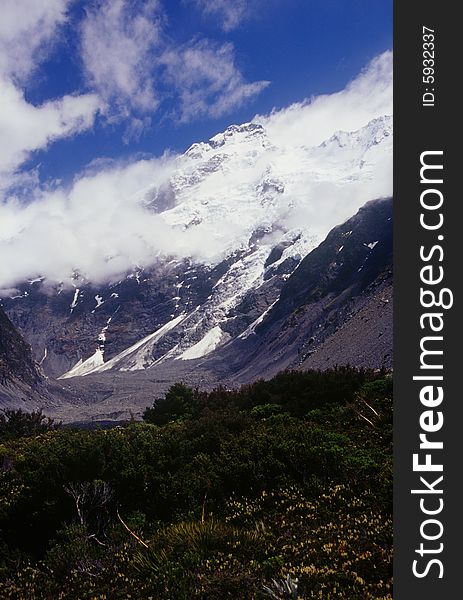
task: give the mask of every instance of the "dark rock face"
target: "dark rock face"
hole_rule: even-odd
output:
[[[30,346],[22,339],[4,312],[0,307],[0,385],[7,385],[17,381],[21,381],[30,386],[34,386],[42,379],[36,366],[32,358]]]
[[[361,208],[356,215],[330,232],[325,241],[321,244],[303,260],[296,271],[283,288],[280,307],[295,307],[315,301],[332,294],[339,294],[350,287],[355,292],[365,289],[384,268],[388,268],[392,262],[392,199],[369,202]]]
[[[76,282],[74,289],[45,289],[43,282],[27,283],[20,286],[20,293],[14,298],[4,298],[3,302],[9,317],[32,347],[34,357],[49,377],[57,378],[68,371],[80,360],[85,360],[94,354],[97,349],[104,351],[105,363],[180,315],[189,315],[184,321],[166,334],[153,348],[146,364],[155,361],[176,347],[198,342],[207,331],[214,326],[217,318],[213,313],[222,300],[216,289],[217,284],[244,260],[259,250],[256,245],[233,254],[213,267],[186,260],[160,260],[148,270],[138,269],[119,282],[95,287],[90,284]],[[225,310],[221,322],[222,332],[232,337],[240,334],[277,298],[287,273],[295,269],[297,262],[292,260],[291,264],[280,264],[270,278],[249,291],[237,305]]]
[[[392,368],[392,198],[370,202],[360,209],[358,213],[344,224],[334,228],[320,245],[305,257],[283,286],[279,299],[250,335],[243,339],[238,338],[220,350],[206,363],[211,370],[218,362],[227,360],[232,379],[238,382],[246,382],[261,377],[268,377],[285,368],[326,368],[341,364],[377,368]]]
[[[27,410],[37,408],[44,405],[51,397],[46,387],[44,377],[37,364],[33,360],[30,346],[24,341],[0,306],[0,406],[11,408],[23,408]]]

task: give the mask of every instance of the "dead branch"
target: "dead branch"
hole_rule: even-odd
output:
[[[116,509],[116,513],[118,518],[127,531],[142,545],[146,548],[148,549],[149,548],[148,544],[141,539],[135,532],[133,532],[120,516],[118,509]]]

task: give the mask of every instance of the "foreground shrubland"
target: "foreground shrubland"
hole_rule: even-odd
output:
[[[392,381],[388,375],[345,368],[321,373],[282,373],[269,382],[261,382],[233,391],[198,392],[176,383],[163,398],[150,403],[142,421],[103,430],[82,430],[60,427],[38,414],[6,413],[0,420],[1,499],[0,597],[15,599],[154,599],[158,600],[301,598],[376,600],[391,598]]]

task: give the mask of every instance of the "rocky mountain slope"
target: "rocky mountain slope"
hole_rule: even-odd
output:
[[[392,368],[392,198],[368,202],[355,216],[333,229],[322,243],[304,258],[283,286],[278,301],[254,324],[224,349],[220,357],[227,362],[235,380],[242,382],[270,376],[285,368],[326,368],[344,364],[375,368]]]
[[[35,359],[49,377],[66,379],[115,372],[153,371],[168,363],[168,372],[183,372],[199,362],[211,364],[214,372],[221,372],[217,357],[240,347],[253,348],[255,332],[266,331],[268,318],[281,321],[284,312],[299,310],[300,286],[308,255],[318,246],[332,226],[351,216],[377,189],[378,167],[392,158],[392,118],[387,116],[373,120],[358,131],[337,133],[317,147],[278,145],[258,122],[232,127],[207,142],[193,145],[184,155],[177,158],[175,169],[169,179],[139,192],[139,201],[150,211],[155,212],[172,230],[172,254],[158,254],[146,265],[136,265],[119,280],[96,284],[77,271],[72,274],[71,282],[52,282],[41,277],[19,284],[14,294],[3,295],[2,303],[10,318],[31,345]],[[375,243],[380,233],[365,230],[358,238],[363,253],[358,260],[377,254],[381,250],[361,245]],[[340,256],[346,256],[351,242],[336,239]],[[327,311],[323,303],[337,291],[329,289],[316,310]],[[339,285],[349,276],[341,269]],[[258,377],[260,368],[267,370],[263,363],[251,374]],[[292,358],[274,363],[284,365],[294,362]],[[305,359],[314,361],[307,348]]]
[[[44,384],[44,377],[32,357],[31,348],[22,338],[16,330],[0,306],[0,406],[28,408],[43,404],[49,396]]]

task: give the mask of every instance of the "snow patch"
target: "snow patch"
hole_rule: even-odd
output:
[[[245,330],[242,334],[238,336],[241,339],[247,339],[251,335],[255,333],[256,328],[264,319],[278,301],[277,299]]]
[[[371,250],[378,244],[378,241],[373,241],[375,242],[371,242],[367,244],[363,244]]]
[[[48,351],[46,345],[45,347],[44,354],[41,360],[40,359],[39,365],[42,365],[45,360],[47,357]]]
[[[83,376],[95,371],[99,367],[104,364],[103,354],[102,350],[98,347],[93,355],[84,361],[83,362],[81,358],[72,369],[66,373],[60,376],[58,379],[65,379],[78,376]]]
[[[104,302],[103,298],[99,295],[97,294],[95,297],[97,304],[95,308],[96,309],[100,307]]]
[[[20,295],[12,296],[9,298],[14,299],[18,299],[27,297],[29,295],[27,291],[24,292],[24,293]]]
[[[78,288],[76,288],[73,300],[70,306],[72,312],[75,307],[76,307],[80,291],[80,289]]]
[[[224,334],[219,326],[217,326],[212,329],[198,342],[192,346],[174,360],[190,360],[203,357],[209,354],[217,348],[221,344]]]

